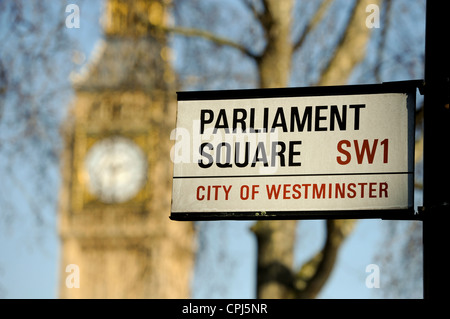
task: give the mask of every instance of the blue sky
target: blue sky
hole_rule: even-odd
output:
[[[255,298],[256,245],[254,236],[249,229],[253,222],[224,221],[220,222],[198,222],[200,253],[192,285],[194,298]],[[43,230],[35,229],[35,223],[22,213],[12,224],[11,230],[0,232],[0,298],[57,298],[60,247],[58,238],[56,214],[49,212],[48,229]],[[377,257],[387,235],[388,224],[395,222],[376,220],[360,220],[340,251],[337,263],[332,275],[319,297],[324,298],[383,298],[383,272],[384,266],[381,260]],[[97,20],[99,6],[85,0],[80,6],[81,28],[66,31],[87,58],[100,35],[100,30],[96,24],[89,25]],[[320,249],[324,239],[324,221],[300,221],[299,226],[295,262],[298,267]],[[379,264],[381,271],[381,288],[368,289],[364,283],[368,275],[365,267],[370,264]],[[421,204],[421,197],[416,195],[416,206]],[[420,296],[422,291],[417,291],[415,295]],[[20,212],[22,204],[17,204]],[[407,224],[412,222],[401,222]]]
[[[203,222],[201,227],[204,234],[202,251],[204,255],[200,257],[193,283],[193,298],[255,298],[255,290],[256,244],[253,236],[249,229],[252,222],[228,221],[230,222]],[[0,238],[0,250],[2,254],[0,273],[1,282],[0,291],[0,298],[57,298],[59,245],[56,229],[46,234],[44,239],[39,242],[32,242],[26,234],[33,233],[33,225],[24,224],[12,234],[1,233]],[[383,298],[383,282],[383,264],[376,256],[383,242],[388,221],[372,220],[360,220],[340,251],[338,261],[332,275],[319,297],[324,298]],[[317,251],[323,242],[324,227],[322,221],[300,221],[299,232],[304,240],[299,239],[296,255],[296,264],[299,265]],[[377,264],[380,268],[380,288],[366,288],[365,281],[368,275],[365,267],[370,264]],[[417,291],[415,295],[420,296],[422,291]]]

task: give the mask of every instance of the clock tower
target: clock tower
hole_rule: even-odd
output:
[[[168,61],[169,51],[164,34],[152,26],[165,24],[167,0],[108,0],[105,4],[104,39],[100,42],[88,67],[74,80],[75,98],[63,128],[65,147],[62,154],[62,183],[60,196],[59,227],[61,241],[60,298],[189,298],[190,276],[193,268],[194,252],[194,232],[192,223],[179,223],[170,221],[172,163],[170,159],[170,132],[175,126],[176,101],[173,74]],[[79,282],[79,286],[71,284],[74,280]]]

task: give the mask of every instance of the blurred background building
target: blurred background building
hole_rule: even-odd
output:
[[[176,223],[169,220],[170,209],[172,165],[169,154],[171,145],[170,132],[175,126],[176,103],[174,77],[168,61],[169,51],[164,33],[153,27],[166,24],[165,1],[153,0],[110,0],[106,3],[104,15],[104,37],[87,67],[74,82],[75,99],[63,128],[65,145],[62,157],[62,185],[59,214],[61,243],[60,298],[189,298],[190,277],[194,263],[193,228],[191,223]],[[67,275],[66,267],[73,264],[79,267],[80,289],[71,289],[66,284]]]

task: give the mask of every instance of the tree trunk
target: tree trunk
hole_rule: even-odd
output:
[[[292,50],[292,45],[290,40],[291,32],[293,0],[264,0],[265,10],[261,18],[261,22],[266,33],[266,38],[267,42],[266,47],[263,53],[257,60],[260,84],[260,88],[279,87],[283,87],[288,84],[291,66]]]
[[[296,228],[297,222],[280,220],[281,221],[259,221],[252,227],[252,231],[256,234],[258,249],[257,272],[257,298],[280,298],[284,299],[293,298],[295,290],[294,287],[295,280],[292,270]]]
[[[258,274],[257,285],[257,298],[293,298],[292,286],[294,282],[292,277],[293,257],[295,239],[296,221],[259,221],[251,228],[257,237],[258,254],[257,270]],[[263,53],[257,60],[260,84],[260,88],[284,87],[288,84],[291,66],[292,54],[292,45],[290,40],[291,32],[293,1],[289,0],[280,1],[276,0],[264,0],[265,10],[261,18],[261,22],[266,33],[267,44]]]

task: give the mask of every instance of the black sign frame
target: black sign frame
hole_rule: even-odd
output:
[[[409,96],[408,103],[414,103],[415,109],[416,94],[417,88],[422,94],[423,80],[413,80],[409,81],[386,82],[379,84],[304,87],[292,88],[249,89],[239,90],[192,91],[177,92],[177,101],[209,100],[265,98],[319,96],[371,94],[404,93]],[[398,220],[420,220],[421,216],[414,208],[414,186],[407,196],[412,197],[409,202],[413,203],[411,207],[404,209],[343,210],[325,211],[326,210],[306,211],[275,211],[207,212],[171,212],[170,219],[178,221],[223,220],[286,220],[321,219],[375,219]],[[412,135],[408,152],[410,157],[414,155],[414,128]],[[413,168],[408,170],[409,185],[414,185],[414,164]]]

